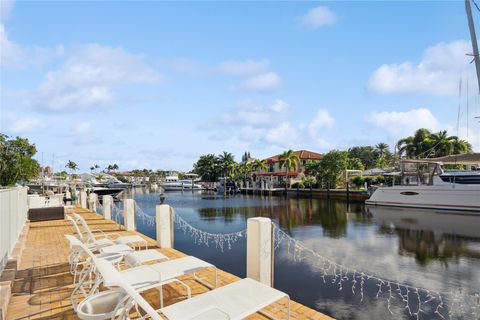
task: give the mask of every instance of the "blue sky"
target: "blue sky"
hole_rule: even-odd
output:
[[[1,54],[1,133],[26,137],[35,143],[46,164],[51,164],[55,154],[55,169],[60,170],[68,160],[75,160],[85,172],[94,162],[104,166],[116,162],[122,169],[153,168],[190,170],[198,155],[226,150],[235,154],[238,160],[247,149],[254,157],[263,158],[290,148],[325,152],[331,149],[385,142],[391,145],[401,137],[412,134],[416,128],[448,129],[452,135],[457,133],[457,114],[459,102],[462,108],[458,133],[480,150],[480,127],[474,116],[480,114],[478,92],[473,65],[469,64],[471,48],[463,2],[172,2],[94,1],[82,2],[2,1],[0,33]],[[463,84],[461,98],[457,95],[460,78]],[[474,7],[474,16],[477,21],[480,14]]]

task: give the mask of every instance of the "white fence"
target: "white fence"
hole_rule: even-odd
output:
[[[27,219],[27,214],[28,210],[27,203],[27,188],[23,187],[15,187],[17,188],[0,189],[0,275],[3,270],[8,260],[9,256],[17,241]]]

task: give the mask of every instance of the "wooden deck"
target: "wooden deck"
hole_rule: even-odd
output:
[[[7,319],[77,319],[70,304],[70,294],[73,287],[72,282],[73,278],[70,274],[67,259],[69,247],[63,234],[73,234],[73,229],[67,221],[56,220],[54,221],[30,223],[26,243],[13,284],[12,293],[7,312]],[[75,210],[82,214],[91,228],[100,229],[105,232],[114,232],[123,235],[140,233],[133,232],[119,231],[118,226],[112,220],[105,220],[100,216],[82,209]],[[291,306],[291,319],[333,319],[314,310],[292,301]],[[166,306],[186,298],[182,288],[172,284],[164,287],[164,297]],[[285,301],[271,305],[265,310],[279,319],[286,319],[286,312]],[[189,276],[181,278],[192,288],[192,296],[197,295],[209,290]],[[220,269],[218,273],[219,287],[238,280],[239,278]],[[144,295],[155,308],[159,308],[159,294],[155,289],[146,292]],[[157,249],[171,258],[183,257],[184,254],[174,249]],[[151,248],[156,248],[156,242],[148,237],[141,235],[148,241]],[[267,319],[260,314],[254,314],[247,319]],[[212,278],[211,270],[200,276]]]

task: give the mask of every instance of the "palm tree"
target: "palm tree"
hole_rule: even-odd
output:
[[[430,130],[424,128],[420,128],[415,132],[414,136],[410,136],[400,140],[397,143],[397,149],[400,158],[405,155],[410,158],[414,158],[422,155],[426,153],[430,148],[429,143],[425,140],[432,134]]]
[[[230,171],[234,163],[235,163],[233,154],[225,151],[224,150],[222,154],[218,156],[218,161],[223,173],[226,176],[230,174],[229,170]]]
[[[95,169],[95,167],[93,166],[90,167],[91,172],[93,172]]]
[[[105,169],[106,169],[109,174],[112,169],[112,165],[109,164]]]
[[[256,159],[253,162],[253,168],[256,172],[257,170],[259,171],[266,170],[268,168],[267,161],[268,160],[264,160]]]
[[[112,169],[113,171],[117,171],[119,168],[119,166],[115,163],[114,165],[113,163]]]
[[[449,155],[453,153],[455,141],[460,140],[455,136],[448,136],[446,129],[437,133],[432,133],[425,141],[431,145],[431,149],[427,157],[431,155],[435,157],[439,157]]]
[[[285,166],[286,176],[285,185],[285,189],[287,189],[287,185],[288,177],[289,170],[295,170],[298,168],[298,164],[300,160],[298,156],[293,150],[289,150],[284,152],[279,156],[279,166],[281,170],[283,166],[284,168]]]
[[[244,183],[246,183],[247,176],[250,175],[251,172],[253,168],[252,162],[251,162],[247,160],[242,162],[239,165],[239,172],[243,175]]]
[[[397,147],[399,151],[399,156],[405,155],[411,158],[420,157],[424,158],[429,157],[440,157],[455,154],[470,152],[472,149],[471,145],[465,140],[461,140],[456,136],[448,136],[446,129],[437,133],[432,133],[426,129],[420,129],[416,131],[415,135],[399,140]]]
[[[72,176],[72,177],[74,176],[73,172],[77,170],[78,170],[78,165],[74,162],[70,160],[69,160],[65,166],[65,167],[69,169]]]
[[[458,154],[467,153],[472,151],[472,145],[468,142],[464,140],[457,140],[456,142],[455,140],[453,154]]]
[[[377,152],[380,157],[384,157],[385,156],[387,152],[389,147],[388,144],[384,143],[378,143],[375,147],[375,148]]]

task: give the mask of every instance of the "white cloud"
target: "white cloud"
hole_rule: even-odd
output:
[[[289,104],[283,100],[277,99],[270,107],[271,110],[278,113],[281,112],[285,111],[289,108]]]
[[[24,60],[24,54],[22,48],[13,42],[9,40],[8,35],[5,29],[3,24],[0,24],[0,49],[1,47],[0,56],[0,65],[3,66],[17,65]],[[4,3],[1,0],[0,3]]]
[[[426,128],[434,132],[438,132],[440,130],[447,130],[449,135],[457,135],[457,128],[454,124],[441,122],[436,118],[428,108],[419,108],[406,111],[393,111],[373,112],[365,117],[365,123],[384,130],[389,134],[391,139],[397,140],[404,137],[413,135],[416,130],[420,128]],[[478,131],[478,124],[472,123],[467,130],[467,126],[461,125],[458,129],[458,137],[463,140],[470,142],[474,150],[476,151],[480,150],[480,135]]]
[[[204,130],[211,130],[213,134],[209,137],[213,140],[228,140],[234,143],[238,143],[250,148],[272,148],[276,150],[284,148],[310,148],[315,150],[324,149],[331,146],[331,142],[325,139],[329,128],[333,127],[335,120],[330,114],[327,109],[319,109],[309,122],[305,124],[297,124],[292,121],[289,116],[290,110],[290,104],[280,99],[278,99],[269,105],[261,105],[251,100],[243,100],[238,102],[235,108],[213,122],[203,127]],[[325,128],[321,132],[319,128]]]
[[[301,26],[308,29],[313,30],[317,29],[321,27],[334,25],[337,20],[337,16],[327,7],[323,6],[318,6],[308,11],[305,15],[300,18],[300,22]]]
[[[282,100],[278,99],[268,106],[262,106],[251,100],[242,100],[238,102],[234,110],[223,115],[218,122],[223,124],[227,124],[235,126],[244,126],[256,128],[263,128],[270,127],[284,118],[286,114],[285,113],[289,107],[289,104]]]
[[[264,72],[268,69],[270,65],[269,61],[265,59],[261,60],[253,60],[249,59],[244,61],[227,61],[223,62],[218,65],[218,70],[224,74],[245,76],[252,75]]]
[[[0,0],[0,20],[4,20],[8,18],[10,14],[13,9],[15,3],[14,1],[6,0]]]
[[[298,129],[293,126],[290,122],[285,121],[270,129],[266,133],[264,139],[267,143],[273,144],[277,146],[283,146],[291,148],[295,147],[299,137],[299,133]]]
[[[279,87],[281,83],[281,79],[276,72],[268,72],[267,73],[263,73],[252,77],[248,79],[244,82],[243,87],[253,91],[264,92],[271,91]]]
[[[12,117],[11,122],[7,130],[11,133],[14,134],[22,134],[35,131],[41,128],[45,127],[45,125],[40,119],[32,117],[28,117],[20,118]]]
[[[317,113],[312,119],[310,123],[308,125],[308,130],[311,136],[314,137],[318,134],[320,129],[323,128],[329,128],[333,126],[335,122],[334,118],[332,117],[327,109],[319,109]]]
[[[472,50],[469,42],[463,40],[459,40],[448,43],[442,42],[427,48],[422,55],[422,60],[416,65],[409,61],[397,64],[385,64],[379,67],[371,76],[368,82],[368,90],[375,93],[386,94],[422,94],[445,95],[454,95],[458,94],[458,84],[459,78],[469,65],[470,58],[465,55]]]
[[[74,126],[72,130],[72,134],[74,138],[74,143],[77,144],[87,144],[94,141],[93,132],[92,126],[90,122],[87,121],[83,121],[78,123]]]
[[[103,107],[112,102],[115,97],[114,87],[120,85],[142,83],[154,83],[160,80],[160,75],[154,70],[145,65],[142,55],[136,55],[129,53],[120,47],[115,48],[96,44],[90,44],[76,48],[61,68],[48,73],[36,93],[32,102],[37,108],[50,111],[73,111]]]
[[[478,129],[478,124],[476,124],[472,126],[472,125],[468,128],[465,126],[460,127],[458,131],[458,136],[460,139],[468,141],[472,146],[472,149],[476,152],[480,152],[480,132]],[[456,130],[450,129],[447,131],[451,134],[456,134]]]
[[[434,131],[439,130],[442,126],[429,109],[424,108],[420,108],[403,112],[399,111],[394,111],[372,112],[364,119],[367,123],[379,128],[383,129],[389,133],[392,137],[397,138],[412,135],[414,131],[420,128],[426,128]]]
[[[0,66],[12,68],[23,68],[34,65],[41,65],[61,56],[64,54],[64,48],[61,46],[50,48],[35,46],[30,47],[20,45],[10,40],[7,32],[3,24],[0,24]]]

